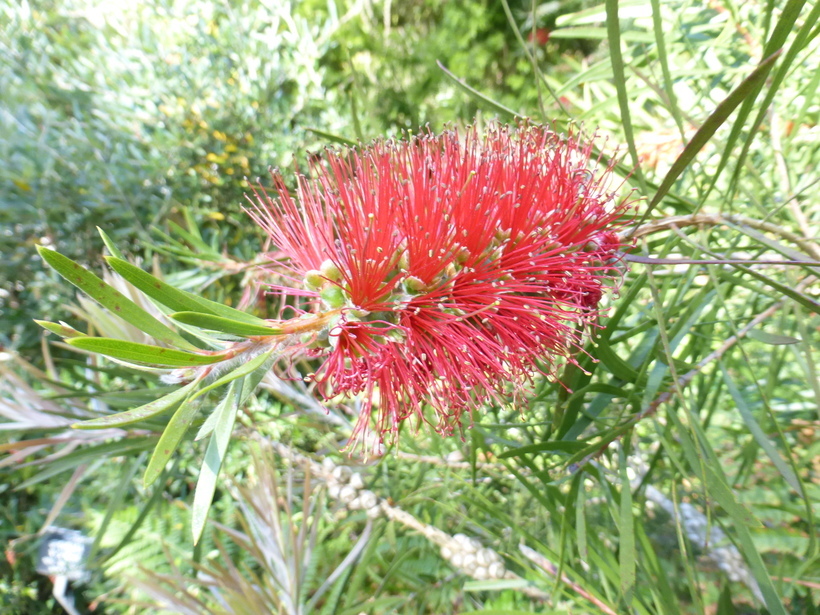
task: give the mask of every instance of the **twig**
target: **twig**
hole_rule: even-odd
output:
[[[775,224],[736,214],[698,213],[698,214],[668,217],[626,229],[621,233],[622,239],[636,239],[648,235],[673,229],[674,227],[735,225],[748,227],[775,234],[791,242],[816,260],[820,260],[820,249],[808,238],[802,237]]]

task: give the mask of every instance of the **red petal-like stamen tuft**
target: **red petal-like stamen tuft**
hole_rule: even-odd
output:
[[[325,162],[314,162],[309,176],[299,175],[295,199],[275,175],[276,198],[259,189],[249,212],[279,249],[275,259],[304,281],[304,289],[275,288],[316,312],[339,310],[333,325],[310,340],[323,362],[313,377],[327,396],[362,393],[365,401],[357,428],[359,435],[370,426],[372,406],[377,406],[376,430],[394,436],[403,420],[415,416],[425,421],[424,406],[434,409],[439,431],[448,433],[459,424],[462,412],[489,402],[502,403],[524,396],[535,373],[551,373],[581,345],[579,324],[595,324],[604,283],[619,274],[613,267],[622,246],[615,230],[629,205],[610,188],[611,164],[596,174],[591,142],[557,134],[543,127],[523,126],[516,129],[494,126],[483,135],[471,127],[463,136],[454,131],[397,141],[380,141],[360,149],[325,153]]]

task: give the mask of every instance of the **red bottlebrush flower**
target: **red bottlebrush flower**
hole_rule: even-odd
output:
[[[275,256],[304,286],[298,289],[276,288],[280,292],[300,297],[313,313],[336,311],[335,321],[310,339],[323,362],[313,377],[327,396],[362,393],[365,401],[356,433],[369,427],[372,406],[377,406],[376,428],[380,435],[395,435],[401,422],[414,415],[424,420],[423,407],[434,409],[439,432],[450,433],[464,411],[489,402],[507,403],[525,393],[535,373],[549,374],[581,344],[578,324],[594,323],[605,280],[611,278],[621,244],[613,230],[627,205],[606,188],[612,165],[595,174],[591,143],[539,127],[523,126],[516,129],[494,126],[483,136],[475,129],[423,135],[400,141],[380,141],[361,149],[326,153],[325,162],[314,162],[309,176],[299,175],[294,199],[279,176],[274,176],[278,197],[257,190],[250,213],[280,250]]]

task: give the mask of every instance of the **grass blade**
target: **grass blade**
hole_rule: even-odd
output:
[[[803,490],[791,466],[783,459],[775,446],[770,440],[757,421],[730,375],[725,366],[721,362],[720,366],[724,382],[744,422],[757,443],[766,454],[785,480],[797,493],[802,494]]]
[[[635,176],[644,194],[648,193],[635,143],[634,134],[629,106],[629,100],[626,89],[626,80],[624,64],[620,46],[621,40],[620,23],[618,13],[618,0],[606,0],[606,21],[611,63],[623,127],[628,146],[633,162]]]

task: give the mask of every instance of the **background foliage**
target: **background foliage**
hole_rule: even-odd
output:
[[[49,523],[81,529],[95,539],[90,583],[75,586],[81,609],[100,599],[96,612],[139,612],[155,600],[171,612],[297,612],[346,613],[472,612],[817,613],[820,570],[816,520],[820,489],[818,330],[818,247],[818,20],[820,5],[807,1],[735,3],[640,0],[607,3],[390,0],[215,3],[197,0],[126,3],[67,0],[59,2],[0,2],[0,250],[0,342],[5,347],[0,412],[4,416],[0,532],[14,553],[2,566],[0,605],[10,612],[57,612],[48,580],[33,571],[36,532]],[[633,265],[579,368],[567,368],[562,386],[540,382],[529,409],[487,408],[460,440],[407,430],[398,451],[361,468],[338,452],[350,427],[345,409],[333,406],[327,416],[304,387],[269,376],[239,420],[204,539],[192,548],[189,511],[204,446],[189,440],[152,488],[138,479],[166,418],[125,430],[80,433],[66,427],[78,416],[125,409],[157,398],[155,378],[42,343],[34,316],[139,342],[141,334],[75,294],[37,259],[34,245],[49,245],[100,273],[100,225],[131,260],[154,266],[170,283],[265,316],[265,298],[252,286],[266,275],[254,266],[264,241],[241,210],[247,177],[264,175],[268,166],[292,167],[329,144],[495,117],[508,122],[524,116],[564,128],[570,118],[622,145],[622,170],[647,222],[635,235],[636,253],[669,261]],[[509,579],[470,578],[441,533],[475,538],[502,557]],[[353,470],[385,507],[378,516],[344,501],[339,492]],[[120,279],[108,277],[149,309],[157,309]],[[726,259],[797,262],[797,264],[719,264]],[[275,545],[259,537],[276,524],[283,529]]]

